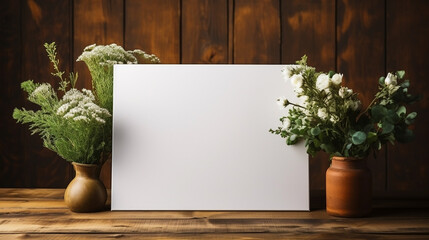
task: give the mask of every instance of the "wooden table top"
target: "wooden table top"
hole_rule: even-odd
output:
[[[315,210],[308,212],[251,212],[173,211],[107,211],[95,213],[73,213],[68,210],[63,200],[64,189],[0,189],[0,239],[93,239],[97,238],[108,239],[254,239],[429,239],[429,201],[409,201],[404,205],[404,201],[384,201],[376,202],[371,217],[350,219],[332,217],[327,215],[324,209]]]

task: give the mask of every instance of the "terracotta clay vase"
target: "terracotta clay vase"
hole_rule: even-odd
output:
[[[75,170],[76,174],[75,178],[71,181],[67,188],[65,192],[64,199],[66,204],[71,211],[76,212],[94,212],[104,210],[107,198],[107,194],[106,189],[104,185],[99,178],[101,167],[100,165],[87,164],[83,164],[72,162],[73,166]]]
[[[372,192],[372,187],[371,174],[366,163],[366,159],[343,157],[333,157],[331,164],[326,173],[326,210],[329,215],[343,217],[361,217],[366,216],[371,212]]]

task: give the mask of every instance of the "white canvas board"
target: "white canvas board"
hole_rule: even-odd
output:
[[[287,146],[285,140],[276,135],[269,133],[268,129],[280,126],[279,118],[287,112],[279,108],[275,100],[281,96],[294,100],[294,94],[290,84],[281,79],[281,65],[114,65],[113,143],[111,210],[309,210],[308,156],[303,145]]]

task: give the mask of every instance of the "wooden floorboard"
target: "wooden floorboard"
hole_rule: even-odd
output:
[[[284,212],[214,211],[106,211],[95,213],[74,213],[68,210],[62,198],[64,189],[0,189],[0,239],[92,239],[96,238],[107,239],[163,239],[335,239],[429,239],[429,209],[428,201],[421,200],[414,204],[409,201],[407,206],[403,201],[378,201],[370,217],[361,218],[338,218],[327,215],[324,209],[307,212]]]

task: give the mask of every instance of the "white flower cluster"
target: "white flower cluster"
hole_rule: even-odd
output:
[[[83,52],[78,58],[77,61],[91,61],[92,59],[97,60],[99,64],[104,65],[111,65],[117,63],[137,63],[137,59],[130,53],[126,51],[120,46],[116,44],[105,45],[107,46],[101,45],[97,46],[95,43],[86,47]]]
[[[321,73],[317,78],[316,83],[316,88],[321,91],[325,90],[326,91],[327,91],[331,83],[335,85],[340,85],[342,81],[343,75],[344,74],[339,74],[337,73],[332,76],[332,78],[329,77],[329,75]]]
[[[152,55],[148,54],[143,51],[137,49],[132,51],[125,51],[122,47],[114,43],[109,45],[99,45],[93,44],[86,47],[83,52],[78,58],[77,61],[83,61],[88,62],[94,60],[102,66],[112,66],[115,64],[137,64],[139,61],[143,63],[160,63],[159,58],[152,54]]]
[[[290,81],[293,87],[294,87],[294,91],[297,93],[302,93],[303,91],[302,87],[303,83],[303,76],[300,74],[293,74],[292,71],[296,70],[301,66],[297,65],[286,65],[281,71],[285,81]]]
[[[29,97],[33,99],[34,99],[41,96],[45,97],[46,96],[51,96],[53,94],[53,90],[50,84],[46,83],[43,83],[37,87],[30,95]]]
[[[61,101],[62,105],[57,109],[57,114],[67,119],[72,119],[75,121],[80,121],[89,122],[94,121],[98,123],[104,124],[106,118],[111,117],[111,115],[108,110],[100,107],[94,103],[95,99],[94,95],[90,90],[84,89],[80,91],[76,89],[71,89],[66,92]]]
[[[359,110],[361,103],[351,89],[341,86],[343,79],[343,74],[337,73],[331,75],[331,74],[320,73],[315,80],[304,79],[305,72],[314,70],[314,68],[300,65],[286,65],[282,70],[282,74],[285,80],[290,82],[293,87],[294,92],[298,94],[300,110],[304,115],[299,117],[303,125],[315,117],[320,119],[323,121],[329,121],[335,124],[343,118],[349,109],[355,111]],[[285,98],[281,96],[277,101],[278,105],[283,108],[290,104],[294,105]],[[284,130],[288,129],[290,125],[289,119],[284,119],[282,129]],[[313,98],[313,94],[318,94],[311,89],[319,90],[321,99],[315,101]],[[389,77],[394,83],[392,76]],[[308,86],[308,84],[315,84],[312,86]],[[307,94],[312,94],[311,97],[306,95]],[[304,92],[304,89],[309,89]]]

